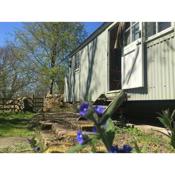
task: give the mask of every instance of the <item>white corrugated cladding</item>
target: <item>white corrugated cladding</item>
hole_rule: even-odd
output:
[[[146,47],[144,56],[145,62],[144,72],[145,76],[145,84],[144,88],[142,88],[126,90],[127,91],[130,98],[127,100],[170,100],[175,99],[175,42],[174,31],[170,32],[172,33],[167,34],[156,39],[148,42],[146,43]]]

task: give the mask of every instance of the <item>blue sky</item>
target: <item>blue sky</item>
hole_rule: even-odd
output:
[[[16,29],[21,28],[22,24],[19,22],[0,22],[0,47],[4,45],[7,40],[9,40],[13,39],[13,33]],[[83,22],[85,26],[85,28],[89,36],[94,30],[95,30],[103,23],[101,22]]]

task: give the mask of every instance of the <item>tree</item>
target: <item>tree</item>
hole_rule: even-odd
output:
[[[33,72],[28,70],[30,70],[30,68],[26,66],[22,60],[23,55],[22,57],[20,50],[16,49],[14,45],[10,44],[7,45],[7,46],[0,48],[0,97],[7,98],[11,98],[16,95],[29,85],[31,82],[31,77],[33,77]]]
[[[79,23],[66,23],[60,22],[58,23],[24,23],[23,29],[16,32],[16,37],[18,42],[18,46],[26,55],[29,61],[34,64],[34,68],[36,68],[32,70],[37,73],[38,79],[37,83],[48,88],[50,94],[53,94],[53,90],[56,84],[62,92],[63,90],[63,81],[65,69],[65,60],[68,53],[74,49],[78,45],[83,41],[86,35],[83,24]]]

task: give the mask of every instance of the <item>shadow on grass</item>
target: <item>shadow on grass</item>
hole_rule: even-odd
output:
[[[0,125],[10,125],[8,124],[13,125],[19,125],[19,126],[23,125],[27,125],[30,121],[30,119],[21,119],[17,118],[13,119],[9,119],[1,118],[0,116]]]
[[[29,128],[30,121],[32,117],[32,114],[7,114],[3,115],[0,115],[0,136],[25,136],[32,135],[33,130]]]

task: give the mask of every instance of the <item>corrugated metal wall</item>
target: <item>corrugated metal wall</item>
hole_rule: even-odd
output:
[[[80,64],[80,100],[90,100],[94,101],[100,94],[106,92],[107,90],[107,41],[107,31],[105,31],[88,44],[82,51],[82,54]]]
[[[72,57],[72,66],[69,71],[69,74],[67,79],[69,79],[66,83],[66,79],[65,81],[66,85],[65,86],[65,101],[79,101],[88,100],[93,101],[102,93],[106,92],[107,90],[107,81],[108,75],[107,70],[107,41],[108,31],[106,30],[94,39],[78,52]],[[80,61],[80,68],[76,70],[75,69],[75,64],[76,54],[79,55]],[[68,84],[69,81],[69,86]]]
[[[127,90],[125,91],[127,92],[129,97],[128,100],[170,100],[175,99],[175,42],[174,31],[170,32],[170,33],[153,40],[146,43],[145,42],[144,57],[144,64],[145,62],[144,69],[144,81],[145,83],[144,88],[133,89]]]
[[[144,88],[137,88],[126,90],[129,98],[128,99],[129,101],[148,100],[175,100],[175,34],[173,29],[172,31],[145,43],[144,54]],[[108,91],[108,59],[107,55],[108,47],[108,30],[112,25],[99,35],[92,41],[79,51],[80,57],[80,69],[74,72],[74,63],[68,77],[69,81],[69,85],[66,85],[67,90],[65,90],[66,94],[65,101],[74,101],[84,100],[90,98],[89,100],[95,100],[100,94]],[[73,56],[72,61],[75,61],[75,56]]]

